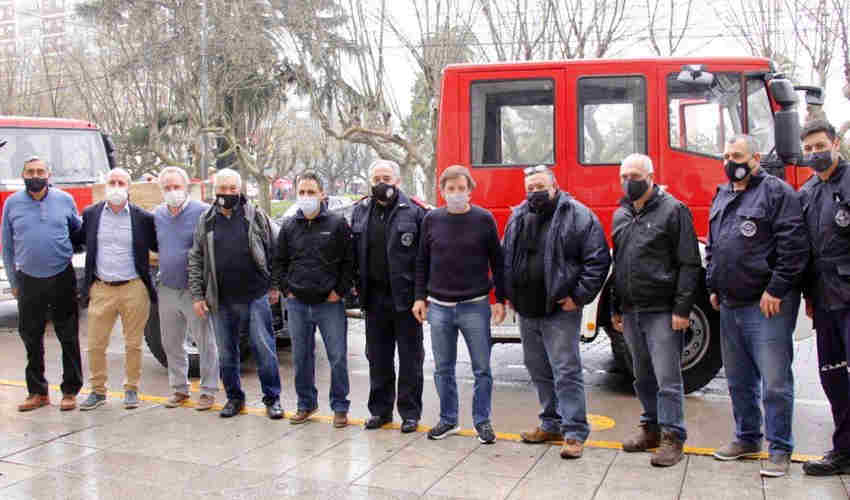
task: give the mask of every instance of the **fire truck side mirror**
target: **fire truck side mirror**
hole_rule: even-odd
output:
[[[777,156],[786,164],[794,164],[801,158],[800,131],[799,115],[796,109],[797,96],[792,83],[788,80],[783,78],[770,80],[769,87],[771,95],[776,103],[782,108],[774,113],[775,148]]]
[[[823,88],[812,86],[795,86],[794,89],[796,91],[804,91],[805,93],[806,104],[808,105],[823,106],[824,102]]]
[[[109,134],[101,134],[102,139],[104,146],[110,170],[116,168],[115,147],[114,142]]]

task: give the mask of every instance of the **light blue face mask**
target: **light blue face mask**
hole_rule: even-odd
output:
[[[446,194],[445,197],[447,203],[447,207],[450,212],[459,213],[465,210],[470,198],[469,192],[464,192],[462,193],[458,193]]]
[[[304,215],[311,215],[317,212],[319,208],[319,199],[315,197],[310,197],[306,196],[304,197],[298,197],[296,203],[298,207]]]

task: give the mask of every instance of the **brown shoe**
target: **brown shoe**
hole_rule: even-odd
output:
[[[290,424],[295,425],[302,424],[306,422],[311,416],[317,412],[318,408],[315,408],[311,410],[298,409],[295,415],[290,418]]]
[[[183,405],[190,397],[188,394],[176,392],[163,404],[167,408],[175,408]]]
[[[211,395],[202,394],[199,399],[196,405],[195,409],[198,411],[203,411],[208,410],[212,408],[215,402],[215,397]]]
[[[18,411],[23,412],[30,411],[50,404],[49,397],[48,395],[31,394],[23,403],[18,406]]]
[[[644,423],[639,425],[640,429],[637,434],[623,442],[623,451],[628,452],[640,452],[659,447],[661,440],[661,432],[660,427],[656,424]]]
[[[562,447],[560,454],[561,458],[566,459],[576,459],[581,457],[583,452],[584,444],[583,442],[573,439],[566,439]]]
[[[61,401],[60,406],[60,411],[69,411],[74,410],[77,406],[76,396],[69,394],[64,394]]]
[[[670,432],[663,432],[660,445],[651,458],[651,465],[658,467],[669,467],[677,464],[683,457],[683,446],[684,442],[678,439],[676,435]]]
[[[550,441],[563,441],[563,434],[554,432],[550,432],[544,431],[541,427],[537,426],[534,430],[521,432],[520,436],[523,442],[533,444],[544,443]]]
[[[334,412],[333,425],[335,428],[342,428],[347,426],[348,424],[347,412],[339,411]]]

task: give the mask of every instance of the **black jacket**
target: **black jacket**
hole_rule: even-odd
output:
[[[741,307],[758,302],[764,291],[775,297],[782,298],[798,286],[808,261],[809,247],[799,197],[787,183],[759,170],[752,177],[744,191],[733,191],[731,183],[719,186],[710,209],[708,242],[706,247],[707,283],[709,290],[714,293],[729,307]]]
[[[544,278],[547,301],[546,308],[547,315],[555,312],[558,300],[570,297],[578,305],[582,306],[592,302],[601,289],[607,276],[611,262],[608,245],[601,225],[595,214],[584,205],[562,190],[544,242]],[[523,257],[518,250],[518,240],[528,208],[528,202],[524,202],[513,211],[507,224],[503,238],[505,283],[507,299],[513,300],[516,292],[513,286],[515,269],[524,269],[524,264],[515,261]]]
[[[658,312],[669,311],[687,318],[695,301],[701,273],[701,260],[691,212],[683,203],[656,185],[653,193],[640,212],[636,212],[631,202],[623,200],[613,216],[612,238],[614,250],[614,280],[612,308],[615,312]]]
[[[424,208],[409,199],[403,192],[399,191],[397,199],[387,218],[386,247],[390,289],[396,310],[400,312],[410,310],[414,302],[416,257],[419,244],[421,224],[426,212]],[[374,250],[369,248],[369,223],[375,201],[370,198],[366,198],[356,204],[352,216],[352,229],[354,244],[355,263],[358,291],[362,301],[361,306],[365,309],[367,305],[369,275],[368,262],[368,252]]]
[[[301,301],[310,304],[324,303],[331,291],[335,291],[342,299],[353,287],[354,267],[350,227],[342,215],[329,212],[326,204],[322,202],[319,215],[311,220],[307,219],[299,209],[297,215],[284,221],[278,236],[277,250],[274,260],[272,279],[272,288],[278,288],[284,296],[290,292]]]
[[[152,214],[130,202],[129,208],[130,212],[133,250],[135,269],[148,291],[152,303],[157,301],[156,291],[152,283],[150,271],[149,256],[149,251],[158,252],[158,247],[154,219]],[[86,258],[84,282],[81,294],[82,303],[87,305],[89,298],[89,291],[94,281],[97,264],[96,260],[98,251],[97,237],[102,213],[106,202],[102,201],[85,209],[83,213],[83,221],[76,244],[86,245]]]
[[[832,176],[825,182],[815,175],[800,189],[803,213],[810,236],[811,259],[803,286],[804,295],[819,308],[826,310],[834,310],[850,308],[850,174],[848,170],[850,163],[842,160]]]

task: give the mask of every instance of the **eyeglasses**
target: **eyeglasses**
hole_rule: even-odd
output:
[[[539,165],[535,166],[530,166],[523,169],[524,176],[529,176],[533,175],[537,173],[547,172],[550,170],[548,166],[544,165]]]

